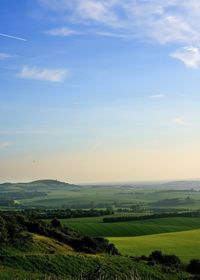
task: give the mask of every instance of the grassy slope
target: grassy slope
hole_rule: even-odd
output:
[[[0,247],[0,255],[15,256],[21,255],[25,256],[32,255],[48,255],[55,254],[70,255],[74,255],[75,253],[73,249],[69,246],[48,237],[43,236],[36,234],[32,234],[33,239],[33,243],[31,247],[32,248],[22,250],[19,248],[8,247],[4,248],[5,247]]]
[[[18,279],[22,280],[43,279],[68,279],[79,280],[88,279],[102,279],[109,280],[113,279],[118,280],[166,280],[189,279],[184,277],[181,275],[164,273],[159,267],[152,267],[142,263],[138,263],[131,259],[126,257],[112,257],[106,256],[92,257],[80,255],[79,256],[55,255],[50,256],[28,256],[24,257],[20,256],[8,256],[1,258],[0,275],[0,279],[4,280],[7,279]],[[98,278],[100,274],[104,278]],[[49,278],[50,275],[56,278]]]
[[[117,237],[121,237],[136,236],[153,234],[164,233],[170,232],[183,231],[200,228],[200,218],[185,218],[179,217],[177,218],[168,218],[156,219],[140,221],[127,222],[107,223],[102,223],[102,218],[91,218],[71,219],[67,219],[61,220],[63,224],[68,225],[78,230],[82,233],[92,236]]]
[[[34,245],[30,250],[26,252],[18,250],[14,250],[8,248],[1,252],[0,261],[0,280],[18,279],[23,280],[62,279],[73,279],[73,280],[87,279],[89,278],[80,278],[95,274],[94,277],[89,279],[97,279],[96,271],[101,273],[107,280],[113,279],[124,280],[122,279],[155,280],[168,280],[183,279],[181,276],[164,274],[158,267],[150,267],[142,263],[136,263],[133,259],[125,257],[99,256],[80,254],[75,253],[69,246],[62,246],[62,244],[51,239],[37,235],[34,235]],[[130,278],[131,274],[133,276],[137,276],[137,278]]]
[[[136,256],[141,256],[142,254],[149,255],[152,251],[156,250],[160,250],[168,254],[173,254],[177,255],[184,261],[188,261],[194,258],[200,259],[200,230],[192,230],[190,231],[178,232],[174,233],[162,234],[158,234],[146,236],[134,237],[125,237],[109,238],[109,241],[115,244],[118,249],[124,254]]]

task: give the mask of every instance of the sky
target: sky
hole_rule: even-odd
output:
[[[76,183],[97,182],[117,182],[191,179],[200,178],[199,170],[200,162],[200,113],[199,109],[200,99],[200,0],[31,0],[0,0],[0,168],[0,182],[11,181],[27,181],[39,179],[57,179],[63,181]]]

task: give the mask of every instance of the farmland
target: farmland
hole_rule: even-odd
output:
[[[138,256],[143,254],[148,255],[154,250],[158,249],[166,253],[178,255],[184,261],[194,258],[199,258],[200,241],[199,237],[200,231],[200,217],[178,217],[176,214],[200,210],[200,181],[188,182],[179,182],[147,184],[89,185],[76,185],[50,180],[43,180],[29,183],[17,184],[0,184],[0,191],[1,199],[7,199],[16,198],[18,205],[0,206],[4,210],[25,211],[29,209],[31,214],[38,213],[47,215],[44,221],[49,222],[55,217],[59,218],[62,225],[77,230],[82,234],[92,237],[104,237],[113,242],[123,255],[129,255]],[[124,217],[130,217],[140,216],[141,220],[129,221],[102,222],[105,217]],[[67,213],[67,209],[77,214],[84,215],[77,218],[72,218],[57,217],[56,214]],[[143,216],[153,215],[154,214],[159,216],[155,218],[142,219]],[[86,216],[94,210],[97,216]],[[176,213],[172,218],[166,213]],[[107,211],[111,213],[104,216],[103,211]],[[158,217],[164,213],[169,217]],[[54,213],[49,219],[50,213]]]
[[[175,254],[179,256],[185,262],[195,258],[200,258],[200,230],[190,230],[192,231],[187,231],[171,233],[163,234],[157,234],[145,236],[135,237],[119,237],[109,238],[109,241],[114,243],[117,247],[123,254],[130,255],[138,256],[145,255],[149,255],[152,251],[156,250],[160,250],[168,254]]]
[[[176,218],[163,218],[159,219],[145,220],[129,222],[105,223],[102,222],[102,218],[98,217],[99,218],[91,218],[71,219],[67,219],[61,220],[63,224],[70,226],[78,230],[82,233],[92,236],[117,237],[139,236],[163,233],[183,231],[200,228],[200,218],[188,218],[184,217],[184,218],[180,217]]]
[[[159,280],[163,279],[168,280],[187,279],[187,271],[179,269],[172,274],[167,271],[162,271],[162,266],[152,267],[145,262],[136,260],[136,259],[123,256],[120,256],[116,248],[106,240],[102,238],[90,238],[86,236],[81,236],[78,232],[67,230],[62,226],[57,227],[54,223],[49,224],[38,221],[28,219],[25,216],[1,213],[1,223],[5,226],[1,236],[0,261],[0,279],[4,280],[8,279],[39,279],[37,280],[51,279],[60,280],[58,279],[73,280],[116,279],[121,280],[128,279]],[[13,224],[17,230],[12,232]]]
[[[194,258],[200,258],[200,218],[176,217],[178,218],[166,218],[145,220],[128,222],[104,223],[102,222],[102,218],[86,218],[66,220],[62,220],[62,223],[72,227],[78,230],[82,233],[92,236],[102,236],[107,237],[110,242],[114,243],[122,254],[135,256],[148,255],[155,250],[160,250],[168,254],[173,254],[177,255],[185,262],[186,262]]]
[[[136,205],[145,211],[149,209],[163,209],[163,211],[170,209],[186,210],[191,209],[199,209],[200,201],[200,182],[198,181],[179,182],[139,184],[134,183],[128,184],[118,184],[108,185],[104,184],[100,185],[75,185],[63,182],[52,180],[41,180],[28,183],[8,183],[0,184],[0,206],[10,205],[9,202],[17,202],[18,207],[58,207],[79,209],[98,208],[104,208],[109,207],[127,209]]]

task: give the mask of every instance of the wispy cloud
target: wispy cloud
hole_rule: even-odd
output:
[[[38,0],[43,6],[61,15],[67,21],[71,21],[70,23],[84,24],[84,27],[89,30],[92,27],[98,27],[100,31],[95,34],[103,36],[109,36],[121,38],[136,38],[148,41],[149,40],[155,41],[160,44],[175,43],[185,48],[186,49],[178,50],[170,55],[173,58],[180,58],[185,64],[185,65],[193,68],[197,67],[199,58],[200,38],[199,34],[200,30],[199,18],[200,16],[200,4],[199,0],[168,0],[164,1],[156,0],[141,1],[131,0],[75,0],[71,1],[65,0]],[[191,48],[185,47],[190,45],[194,46]]]
[[[166,97],[164,94],[156,94],[149,97],[152,99],[162,99]]]
[[[142,1],[128,0],[130,1],[118,0],[75,0],[71,1],[65,0],[38,0],[42,5],[49,9],[66,14],[68,19],[79,22],[88,22],[98,24],[109,27],[114,30],[118,29],[123,34],[130,34],[130,36],[142,36],[142,38],[150,38],[161,43],[175,42],[188,43],[200,42],[199,34],[200,28],[199,24],[200,8],[199,0],[172,0],[162,1],[156,0]]]
[[[4,60],[5,59],[14,57],[14,56],[7,53],[0,53],[0,60]]]
[[[3,149],[11,146],[13,144],[10,142],[0,142],[0,149]]]
[[[191,126],[192,124],[188,122],[183,119],[178,117],[179,118],[175,118],[172,120],[174,124],[181,126]]]
[[[81,34],[76,31],[71,29],[70,29],[66,27],[61,27],[59,28],[51,29],[44,32],[45,33],[52,36],[65,37],[72,35],[76,35]]]
[[[199,48],[191,46],[187,46],[182,48],[181,48],[170,54],[170,56],[179,60],[183,62],[187,67],[192,68],[199,68],[200,64],[200,52]]]
[[[27,41],[27,40],[23,38],[10,35],[2,33],[0,33],[0,36],[6,37],[12,39],[23,41]]]
[[[62,82],[67,78],[70,76],[70,70],[61,68],[59,69],[42,68],[34,67],[24,66],[21,71],[17,74],[17,76],[23,79],[27,79],[44,81],[55,82]]]
[[[123,34],[112,32],[100,31],[96,31],[94,34],[94,35],[107,37],[118,38],[125,39],[129,39],[131,38],[131,34]]]

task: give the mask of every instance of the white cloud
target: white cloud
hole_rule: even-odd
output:
[[[181,118],[175,118],[171,121],[173,121],[173,123],[177,124],[175,125],[184,126],[191,126],[191,123],[188,122]]]
[[[0,142],[0,149],[3,149],[8,147],[12,145],[12,143],[10,142]]]
[[[8,58],[12,58],[13,56],[7,53],[0,53],[0,60],[3,60]]]
[[[46,68],[40,69],[42,68],[34,67],[24,66],[21,71],[17,76],[24,79],[28,79],[44,81],[57,82],[62,82],[67,78],[68,78],[70,74],[69,70],[60,68],[61,69],[52,69]]]
[[[147,41],[151,40],[160,44],[177,44],[184,48],[174,52],[169,56],[182,60],[187,67],[196,68],[199,66],[200,30],[199,18],[200,18],[200,0],[141,0],[70,0],[38,0],[45,8],[59,14],[60,18],[72,24],[83,24],[85,29],[91,34],[91,30],[97,27],[99,31],[95,35],[118,37],[119,38],[136,38],[140,40]],[[191,47],[184,47],[186,46],[193,46]]]
[[[165,95],[163,94],[158,94],[150,96],[150,98],[155,99],[160,99],[165,98]]]
[[[112,25],[110,26],[116,25],[118,24],[118,20],[116,15],[115,14],[112,10],[114,2],[118,2],[118,0],[109,0],[105,1],[93,0],[74,0],[70,1],[66,0],[39,0],[39,1],[42,6],[54,11],[57,12],[64,14],[66,13],[67,17],[79,22],[86,21],[91,21]]]
[[[199,33],[200,29],[199,21],[200,11],[200,5],[199,0],[150,0],[146,1],[132,0],[74,0],[70,1],[66,0],[40,0],[40,3],[47,8],[60,13],[67,15],[65,18],[78,22],[100,24],[116,30],[116,27],[123,34],[128,34],[148,39],[148,37],[161,43],[179,42],[186,44],[190,44],[196,42],[200,43]]]
[[[107,25],[114,26],[118,26],[119,24],[118,17],[114,11],[112,9],[113,4],[118,1],[98,1],[90,0],[87,0],[83,1],[78,1],[77,0],[78,4],[75,11],[74,11],[77,16],[82,18],[84,20],[94,21],[102,23]]]
[[[200,65],[200,52],[199,48],[198,48],[191,46],[188,46],[181,48],[170,54],[170,56],[179,60],[183,62],[187,67],[192,68],[198,68]]]
[[[79,33],[75,31],[65,27],[63,27],[59,28],[51,29],[44,32],[47,34],[53,36],[57,36],[64,37],[72,35],[78,35]]]

